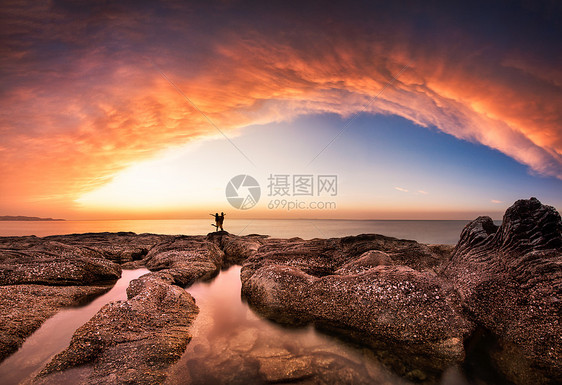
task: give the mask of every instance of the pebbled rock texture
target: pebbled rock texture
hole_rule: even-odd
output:
[[[398,370],[402,375],[417,370],[429,370],[428,376],[436,375],[447,367],[464,359],[463,343],[473,329],[473,325],[463,313],[458,296],[449,284],[436,274],[435,269],[448,258],[447,248],[439,245],[429,246],[410,241],[375,235],[361,235],[353,237],[304,241],[298,238],[286,240],[270,239],[244,264],[241,274],[243,295],[252,307],[266,317],[283,323],[296,324],[312,323],[317,327],[335,332],[380,350],[393,346],[393,355],[403,357]]]
[[[521,349],[521,353],[531,362],[531,366],[545,374],[545,378],[539,376],[534,379],[534,383],[562,382],[562,224],[560,214],[552,207],[543,205],[535,198],[518,201],[506,211],[501,227],[495,226],[489,217],[479,217],[465,227],[450,261],[441,274],[452,283],[462,299],[463,305],[470,313],[472,319],[507,342]]]

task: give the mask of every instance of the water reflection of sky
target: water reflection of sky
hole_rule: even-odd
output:
[[[168,381],[169,384],[195,383],[193,384],[222,383],[258,384],[270,382],[296,381],[307,378],[328,381],[379,384],[404,384],[408,382],[387,371],[382,365],[372,358],[367,350],[354,348],[336,339],[319,333],[311,327],[301,328],[286,328],[259,317],[240,298],[240,266],[235,266],[221,273],[215,280],[205,283],[198,283],[187,289],[192,294],[200,308],[200,313],[195,322],[192,330],[193,338],[181,360],[176,364]]]
[[[67,347],[75,330],[92,318],[104,305],[110,302],[127,299],[126,290],[131,280],[150,272],[146,269],[137,269],[135,270],[123,270],[122,276],[108,292],[98,297],[86,305],[79,307],[68,308],[59,312],[42,324],[40,328],[27,338],[20,349],[0,364],[0,384],[5,385],[18,384],[35,372],[39,370],[55,355]]]
[[[240,266],[235,266],[224,271],[212,281],[195,284],[187,289],[195,298],[200,311],[191,329],[193,337],[180,361],[171,369],[167,384],[257,384],[306,381],[317,383],[389,384],[395,385],[411,383],[386,369],[375,357],[372,351],[347,344],[338,339],[318,332],[313,327],[287,328],[264,319],[255,314],[241,298]],[[44,323],[24,344],[21,349],[0,365],[0,378],[3,385],[17,384],[36,373],[52,356],[65,348],[75,330],[90,319],[103,305],[111,301],[127,299],[125,291],[130,281],[149,271],[145,269],[123,271],[123,276],[110,291],[82,307],[63,310]],[[453,368],[443,374],[441,385],[464,385],[468,384],[458,370]],[[81,373],[79,368],[65,372],[61,383],[73,383],[72,378],[80,379]]]

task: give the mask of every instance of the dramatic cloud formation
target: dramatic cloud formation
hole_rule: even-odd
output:
[[[120,2],[111,6],[101,2],[10,2],[2,6],[0,56],[2,113],[0,117],[0,189],[5,207],[23,200],[67,203],[80,194],[106,182],[121,169],[171,146],[177,146],[196,139],[219,134],[162,75],[166,76],[220,128],[231,135],[246,125],[288,120],[307,113],[335,113],[348,118],[358,112],[401,116],[417,124],[493,148],[528,166],[533,173],[562,179],[562,55],[559,49],[560,26],[555,24],[560,11],[554,3],[519,6],[507,12],[504,4],[474,4],[459,8],[449,5],[435,9],[417,5],[400,6],[354,3],[290,7],[281,2],[254,5],[238,2],[187,4],[172,1],[152,4]]]

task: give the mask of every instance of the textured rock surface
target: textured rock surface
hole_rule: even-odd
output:
[[[59,287],[36,285],[10,285],[0,287],[0,362],[20,347],[26,337],[38,329],[43,322],[65,307],[78,305],[89,298],[105,293],[111,288],[107,286],[67,286]]]
[[[480,217],[465,227],[449,263],[444,270],[444,276],[448,278],[462,297],[463,303],[477,322],[507,341],[521,348],[522,353],[532,362],[533,366],[540,369],[552,380],[562,382],[562,222],[559,214],[554,208],[543,205],[535,198],[527,200],[520,200],[507,210],[500,227],[496,227],[488,217]],[[547,379],[536,378],[534,382],[549,382]]]
[[[441,245],[424,245],[414,241],[398,239],[375,234],[363,234],[363,235],[339,238],[303,240],[299,238],[284,239],[268,238],[259,238],[259,243],[262,244],[256,252],[248,253],[249,259],[244,262],[244,272],[250,273],[265,265],[271,264],[295,267],[310,275],[318,277],[334,274],[336,270],[349,263],[359,266],[362,262],[373,265],[378,264],[365,253],[370,252],[384,253],[388,256],[387,263],[398,265],[406,265],[418,271],[432,271],[450,257],[446,246]],[[251,242],[257,242],[253,238]],[[363,261],[358,261],[363,257]]]
[[[451,287],[434,272],[435,268],[447,258],[446,247],[421,245],[416,242],[375,235],[362,235],[337,239],[303,241],[299,238],[288,240],[270,239],[245,263],[241,273],[243,295],[260,314],[283,323],[302,324],[313,323],[318,327],[342,334],[378,349],[395,346],[394,353],[403,357],[398,371],[405,375],[420,368],[436,372],[464,359],[463,341],[473,329],[473,324],[466,319],[459,304],[459,298]]]
[[[131,282],[127,292],[128,300],[113,302],[105,306],[89,321],[74,333],[69,348],[59,354],[44,368],[36,379],[34,383],[52,383],[49,374],[79,366],[88,365],[88,374],[83,383],[107,384],[118,383],[152,384],[161,382],[165,379],[167,367],[179,359],[191,337],[189,327],[199,311],[193,299],[184,289],[171,284],[173,277],[162,273],[158,274],[151,273]]]
[[[253,234],[245,236],[236,236],[223,231],[211,233],[207,235],[207,240],[214,242],[224,253],[224,265],[227,266],[237,264],[241,265],[244,261],[254,255],[263,244],[267,242],[268,236]]]
[[[95,253],[100,257],[121,264],[143,259],[153,246],[163,242],[169,241],[176,237],[171,235],[137,234],[130,232],[126,232],[110,233],[107,232],[103,233],[95,233],[75,234],[45,237],[44,240],[54,241],[58,241],[67,245],[71,245]]]
[[[117,280],[121,274],[121,267],[117,262],[127,266],[146,264],[149,269],[159,271],[152,276],[172,287],[173,283],[184,287],[198,279],[207,279],[218,273],[223,262],[223,252],[212,242],[207,241],[204,236],[192,237],[146,234],[136,235],[132,233],[88,233],[40,238],[32,236],[26,237],[0,237],[0,290],[2,294],[0,301],[0,359],[4,358],[17,349],[26,337],[39,327],[45,320],[64,307],[78,304],[97,294],[101,294],[110,288],[99,284]]]
[[[278,239],[257,235],[238,237],[221,231],[204,236],[176,236],[123,233],[80,234],[52,237],[0,237],[0,321],[0,349],[8,353],[60,307],[71,305],[106,289],[93,285],[119,277],[120,265],[143,264],[153,272],[130,283],[128,300],[109,304],[76,332],[69,347],[45,367],[35,381],[39,383],[56,383],[66,374],[68,383],[160,383],[166,378],[170,365],[179,359],[191,337],[191,324],[198,311],[193,299],[181,288],[213,277],[225,266],[244,263],[241,275],[243,296],[256,311],[271,319],[288,324],[309,324],[372,347],[364,351],[409,380],[429,383],[437,381],[442,370],[465,359],[464,343],[478,326],[498,336],[496,344],[486,352],[507,379],[515,383],[561,383],[562,225],[558,212],[532,199],[516,202],[506,213],[500,228],[485,216],[467,224],[456,247],[429,245],[377,235],[324,239]],[[380,372],[339,353],[267,346],[269,335],[250,330],[240,331],[216,347],[209,343],[200,345],[189,359],[191,369],[180,382],[196,382],[216,367],[218,382],[243,383],[257,379],[264,382],[340,383],[376,382]]]
[[[121,276],[120,266],[103,258],[99,253],[86,248],[66,244],[58,241],[30,236],[31,237],[0,237],[0,361],[17,349],[28,335],[38,329],[43,322],[64,307],[77,305],[94,296],[102,294],[111,287],[100,284],[113,282]]]
[[[151,248],[144,260],[146,267],[153,271],[162,271],[167,273],[174,277],[174,281],[177,285],[184,286],[190,285],[197,280],[204,280],[212,278],[218,274],[223,263],[224,254],[215,243],[207,241],[205,237],[201,236],[177,236],[158,244]]]
[[[71,368],[81,368],[80,378],[72,380],[77,383],[100,384],[126,383],[145,384],[161,383],[166,377],[168,367],[180,358],[191,338],[190,327],[198,312],[195,301],[181,286],[189,285],[197,280],[207,279],[218,273],[223,262],[224,253],[213,243],[200,236],[191,237],[181,236],[163,236],[157,244],[150,246],[144,261],[146,267],[154,271],[131,282],[127,290],[128,301],[109,303],[89,321],[76,331],[68,348],[53,359],[41,372],[34,382],[40,384],[58,382],[62,371],[71,372]]]
[[[408,384],[383,366],[370,350],[350,346],[340,340],[320,335],[309,328],[296,328],[286,329],[264,320],[242,304],[231,304],[239,299],[239,267],[234,267],[209,285],[201,284],[197,286],[197,290],[208,290],[206,296],[220,296],[219,303],[203,305],[206,301],[201,301],[201,311],[194,324],[193,332],[194,336],[181,360],[171,369],[169,377],[165,383],[169,385],[196,384],[257,384],[280,383],[335,384]],[[223,292],[225,287],[233,288],[233,291]]]
[[[103,258],[99,253],[88,249],[65,244],[57,241],[47,240],[35,237],[8,237],[0,239],[0,269],[2,273],[0,277],[0,285],[29,284],[60,285],[86,285],[106,281],[115,281],[121,276],[121,266]]]

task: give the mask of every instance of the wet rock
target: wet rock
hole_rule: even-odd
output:
[[[147,384],[161,383],[165,380],[168,367],[180,358],[191,338],[189,327],[199,311],[192,297],[183,289],[170,283],[174,278],[161,273],[150,273],[132,282],[128,290],[128,300],[115,302],[106,305],[89,321],[77,330],[73,336],[69,347],[55,357],[40,373],[33,383],[50,383],[50,374],[87,364],[91,367],[85,383],[124,383]]]
[[[473,325],[463,313],[458,296],[448,283],[433,272],[448,259],[451,248],[438,245],[426,246],[416,242],[375,235],[361,235],[356,237],[304,240],[297,238],[286,240],[268,239],[244,264],[241,274],[243,296],[254,309],[263,316],[285,324],[300,325],[311,323],[323,330],[350,338],[375,349],[393,350],[393,357],[385,361],[403,375],[414,370],[429,368],[434,379],[445,368],[464,359],[464,339],[473,331]]]
[[[64,307],[77,305],[110,289],[105,283],[114,282],[122,275],[120,266],[106,259],[97,251],[65,243],[55,239],[31,237],[0,237],[0,307],[0,359],[4,358],[18,348],[26,337],[36,330],[47,319]]]
[[[272,347],[265,345],[267,346],[262,346],[256,349],[254,349],[250,352],[250,356],[256,358],[260,358],[283,357],[288,357],[291,353],[287,349],[279,347]]]
[[[189,357],[198,358],[205,358],[211,354],[211,344],[206,337],[196,336],[190,343],[190,345],[192,352]],[[194,335],[196,335],[195,333],[194,331]]]
[[[416,362],[409,363],[404,369],[415,370],[417,366],[438,371],[464,359],[463,341],[472,331],[473,325],[464,317],[457,294],[445,285],[435,274],[423,273],[405,266],[378,266],[363,273],[350,275],[331,275],[318,278],[305,273],[300,269],[286,266],[266,265],[243,281],[243,294],[248,301],[260,314],[282,323],[299,324],[313,323],[319,328],[351,338],[377,349],[383,344],[397,347],[397,355],[404,357],[403,362],[409,356],[416,357]]]
[[[364,253],[357,259],[355,259],[345,264],[337,270],[336,269],[335,274],[340,275],[358,274],[368,270],[374,267],[382,265],[393,265],[394,263],[392,259],[388,254],[381,251],[371,250]]]
[[[171,275],[177,285],[185,287],[190,285],[197,280],[206,280],[216,276],[219,272],[223,263],[224,254],[215,243],[207,241],[203,236],[178,236],[172,238],[167,241],[154,246],[148,253],[144,261],[147,268],[153,271],[161,271]]]
[[[40,238],[34,237],[0,237],[0,285],[4,294],[0,304],[5,311],[0,310],[3,327],[0,331],[0,357],[5,357],[16,349],[27,335],[39,327],[41,323],[61,308],[105,289],[93,289],[88,286],[120,278],[121,268],[116,262],[129,266],[139,267],[145,264],[155,272],[132,282],[128,289],[129,301],[107,305],[90,321],[77,332],[70,347],[45,368],[38,380],[50,382],[55,372],[87,363],[94,368],[89,380],[110,381],[115,374],[123,381],[144,376],[146,383],[161,382],[165,368],[182,354],[190,337],[187,328],[197,309],[190,296],[177,286],[186,286],[200,279],[209,279],[218,273],[223,263],[224,254],[216,245],[202,236],[194,237],[125,233],[92,233]],[[58,285],[52,288],[27,284]],[[31,290],[20,289],[24,287],[35,287]],[[120,368],[126,368],[125,372],[119,374]],[[31,302],[34,306],[28,306],[25,301]],[[10,305],[18,309],[12,312]]]
[[[562,223],[559,213],[552,207],[543,205],[535,198],[518,201],[506,211],[501,226],[496,227],[489,217],[480,217],[466,226],[448,264],[443,271],[443,276],[450,280],[460,295],[463,303],[477,322],[500,337],[520,348],[522,353],[531,361],[534,368],[538,369],[554,382],[562,382]]]
[[[229,342],[229,348],[232,350],[242,352],[247,352],[251,350],[254,346],[257,340],[258,336],[255,330],[251,329],[242,330],[235,334]]]
[[[241,264],[256,253],[259,247],[266,243],[268,236],[254,234],[243,236],[236,236],[223,231],[219,232],[214,232],[207,235],[208,240],[215,243],[224,253],[224,262],[225,266],[228,266],[236,264]]]
[[[284,357],[275,357],[259,358],[259,372],[265,381],[272,383],[285,382],[290,382],[304,379],[313,375],[312,361],[312,357],[292,357],[294,356]]]
[[[36,285],[12,285],[8,286],[0,286],[0,362],[19,348],[25,339],[41,326],[43,322],[65,307],[78,305],[109,290],[110,286],[67,286],[59,287]]]

